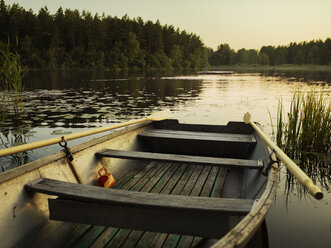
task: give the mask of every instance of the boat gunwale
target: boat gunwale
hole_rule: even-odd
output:
[[[64,151],[59,152],[55,153],[30,162],[21,166],[14,168],[4,172],[0,173],[0,184],[4,183],[10,180],[22,175],[47,165],[48,164],[67,157]],[[91,140],[78,145],[73,146],[69,149],[73,154],[89,148],[95,145],[106,141],[126,133],[137,129],[141,127],[146,126],[152,123],[154,121],[146,121],[146,122],[135,124],[129,126],[123,127],[111,132],[111,133]]]
[[[279,180],[279,169],[275,154],[270,154],[273,161],[272,168],[268,176],[268,182],[266,187],[260,199],[253,206],[251,211],[234,227],[224,236],[215,243],[212,247],[215,248],[245,247],[251,239],[259,227],[262,223],[273,201],[276,196],[277,191],[277,187]],[[270,153],[271,153],[270,147],[268,149]]]

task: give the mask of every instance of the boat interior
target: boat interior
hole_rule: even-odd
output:
[[[114,142],[101,138],[78,149],[71,149],[77,161],[74,176],[76,180],[59,180],[55,177],[42,176],[25,184],[25,189],[32,197],[36,194],[54,195],[47,200],[50,222],[63,223],[56,227],[49,225],[54,235],[51,242],[48,235],[36,241],[30,231],[30,244],[41,246],[49,242],[59,243],[58,235],[62,235],[66,247],[201,247],[222,237],[245,216],[249,213],[263,193],[268,179],[268,167],[270,160],[268,148],[263,144],[250,126],[240,122],[230,122],[225,126],[180,124],[177,120],[166,120],[123,129],[110,134]],[[117,181],[111,189],[93,186],[96,180],[96,171],[102,167],[107,168]],[[36,233],[49,232],[44,229],[34,229]],[[126,133],[131,133],[130,137],[125,137]],[[87,171],[93,167],[93,173]],[[88,148],[91,155],[86,155]]]

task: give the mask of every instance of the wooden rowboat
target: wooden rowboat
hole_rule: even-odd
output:
[[[60,152],[0,174],[0,193],[2,201],[0,211],[0,239],[3,247],[166,247],[170,246],[185,247],[201,246],[211,244],[215,247],[238,247],[247,245],[260,226],[275,196],[278,182],[278,171],[269,149],[250,125],[240,122],[229,122],[226,126],[181,124],[176,120],[165,120],[157,122],[148,121],[124,127],[104,136],[69,149],[74,159],[70,162],[65,152]],[[110,171],[117,183],[109,189],[94,186],[98,177],[97,171],[103,167]]]

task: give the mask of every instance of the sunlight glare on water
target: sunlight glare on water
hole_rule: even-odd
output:
[[[235,74],[231,75],[206,75],[162,78],[166,80],[196,80],[201,81],[201,92],[198,98],[192,100],[178,105],[175,111],[175,117],[183,122],[217,124],[226,124],[229,120],[234,121],[241,121],[245,112],[250,112],[254,120],[264,125],[269,129],[270,125],[270,120],[268,108],[274,121],[276,117],[278,103],[281,98],[284,103],[284,107],[288,106],[294,92],[298,89],[302,87],[302,83],[298,82],[287,82],[286,80],[274,77],[264,77],[257,74]]]

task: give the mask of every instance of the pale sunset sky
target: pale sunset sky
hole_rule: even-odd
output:
[[[199,35],[205,45],[214,49],[221,43],[228,43],[235,51],[241,48],[252,49],[259,49],[264,45],[286,45],[293,42],[309,41],[315,39],[325,39],[331,36],[331,0],[92,0],[5,0],[6,5],[16,3],[27,9],[32,9],[36,14],[42,7],[47,6],[51,14],[55,13],[60,6],[64,9],[77,9],[81,11],[86,10],[93,14],[116,16],[120,18],[126,14],[131,18],[140,17],[145,21],[150,20],[154,22],[158,19],[162,25],[168,24],[185,31]]]

